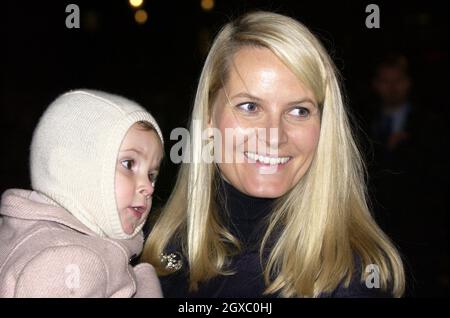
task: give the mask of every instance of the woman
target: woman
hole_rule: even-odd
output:
[[[395,247],[375,223],[366,204],[363,163],[351,133],[334,65],[319,41],[300,23],[286,16],[265,12],[249,13],[225,26],[215,39],[201,74],[192,115],[190,150],[193,162],[182,165],[173,193],[146,242],[143,259],[159,266],[164,295],[170,297],[353,297],[401,296],[404,289],[404,275],[402,262]],[[214,162],[210,163],[202,157],[214,142]],[[236,142],[224,142],[227,128],[235,132]],[[209,128],[214,132],[204,139],[204,131]],[[232,161],[223,159],[232,153]]]

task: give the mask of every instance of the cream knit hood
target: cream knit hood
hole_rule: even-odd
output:
[[[31,147],[30,165],[32,188],[48,197],[50,202],[66,209],[88,228],[101,236],[116,239],[128,239],[133,237],[141,231],[143,224],[137,227],[132,235],[127,235],[122,228],[115,198],[115,169],[118,152],[122,141],[130,127],[138,121],[147,121],[154,127],[163,143],[161,131],[154,118],[138,104],[123,97],[93,90],[78,90],[66,93],[56,99],[43,114],[34,132]]]

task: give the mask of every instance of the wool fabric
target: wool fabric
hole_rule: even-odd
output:
[[[59,96],[46,110],[40,119],[33,135],[30,153],[30,167],[32,188],[47,197],[52,204],[58,205],[66,209],[88,228],[102,237],[117,239],[127,239],[132,238],[141,231],[143,224],[138,225],[131,235],[125,233],[122,228],[115,196],[115,173],[117,157],[121,143],[130,127],[137,122],[146,121],[154,127],[163,145],[163,138],[160,128],[152,115],[137,103],[120,96],[93,90],[74,90]]]

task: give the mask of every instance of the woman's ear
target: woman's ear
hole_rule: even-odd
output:
[[[213,125],[212,114],[210,114],[209,119],[207,126],[208,132],[208,139],[212,139],[213,137],[213,127],[214,127]]]
[[[213,128],[212,115],[213,114],[210,114],[208,120],[208,125],[207,123],[208,128]]]
[[[207,127],[209,131],[213,131],[211,130],[215,127],[214,124],[214,104],[212,108],[211,106],[211,108],[208,112],[208,122]]]

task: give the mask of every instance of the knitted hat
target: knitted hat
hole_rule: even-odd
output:
[[[44,194],[57,204],[66,209],[91,230],[101,236],[116,239],[128,239],[134,237],[142,228],[143,224],[139,225],[131,235],[126,234],[122,228],[115,196],[115,173],[117,157],[121,143],[129,128],[138,121],[146,121],[154,127],[162,142],[163,138],[159,126],[150,113],[134,102],[119,96],[92,90],[76,90],[64,94],[56,99],[43,114],[34,132],[31,147],[30,165],[32,188]]]

